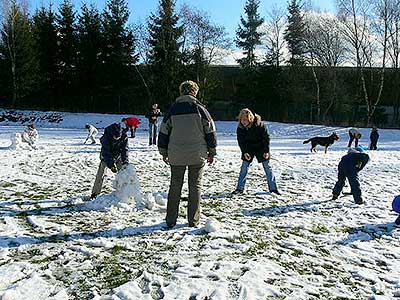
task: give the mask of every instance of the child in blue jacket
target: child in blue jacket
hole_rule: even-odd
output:
[[[343,156],[338,166],[338,180],[335,185],[333,189],[333,195],[332,200],[336,200],[339,196],[345,184],[346,178],[348,179],[353,197],[356,204],[364,204],[363,200],[361,196],[361,192],[358,174],[365,166],[368,162],[369,158],[368,154],[364,153],[365,151],[363,147],[359,146],[354,149],[357,151],[352,151],[347,154]]]

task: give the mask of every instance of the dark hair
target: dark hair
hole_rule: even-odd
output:
[[[90,126],[91,125],[87,124],[86,123],[85,128],[89,129],[87,128],[90,128]]]
[[[120,121],[125,122],[126,120],[126,118],[122,118],[122,120]]]
[[[29,124],[28,127],[29,128],[35,129],[35,125],[33,124]]]

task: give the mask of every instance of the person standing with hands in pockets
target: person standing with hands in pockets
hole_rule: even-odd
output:
[[[176,224],[179,210],[179,206],[185,171],[188,167],[189,192],[187,214],[188,223],[190,227],[194,227],[198,225],[200,218],[200,207],[202,180],[205,162],[212,164],[216,153],[216,131],[214,122],[206,108],[196,99],[199,88],[195,82],[191,81],[186,81],[181,84],[179,88],[181,96],[177,98],[175,103],[171,107],[169,111],[164,117],[160,129],[158,140],[158,145],[159,151],[163,158],[164,162],[170,165],[171,171],[171,178],[168,199],[166,221],[168,228],[173,228]]]

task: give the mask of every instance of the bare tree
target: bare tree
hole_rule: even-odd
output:
[[[400,90],[398,86],[398,82],[400,81],[400,0],[391,0],[392,10],[392,22],[389,23],[389,27],[388,52],[391,67],[394,69],[394,81],[397,86],[394,91],[395,102],[394,109],[394,113],[395,121],[399,122],[400,98]]]
[[[13,85],[12,90],[13,91],[12,98],[12,106],[14,107],[18,99],[18,93],[20,88],[18,84],[19,68],[19,60],[22,51],[26,50],[26,41],[29,30],[29,24],[27,4],[23,1],[11,0],[1,0],[0,5],[1,10],[0,15],[1,25],[0,23],[1,39],[6,48],[7,57],[9,60],[11,69],[12,85]]]
[[[274,5],[271,10],[267,13],[267,17],[266,22],[263,27],[264,34],[262,38],[267,49],[266,60],[267,63],[278,67],[284,62],[284,51],[286,44],[284,37],[284,33],[287,25],[286,19],[285,10],[281,8],[276,5]]]
[[[381,99],[385,81],[385,74],[387,59],[388,50],[388,46],[390,34],[389,28],[395,16],[394,12],[395,12],[392,0],[374,0],[375,7],[373,17],[374,23],[375,35],[380,45],[381,61],[379,84],[378,93],[375,100],[370,100],[370,106],[367,122],[369,124],[374,113]]]
[[[355,58],[355,62],[360,76],[362,92],[367,112],[367,124],[370,124],[372,118],[381,99],[383,89],[385,80],[385,72],[386,66],[389,35],[389,27],[392,17],[390,0],[378,0],[374,1],[374,6],[369,2],[365,0],[338,0],[339,10],[339,15],[343,25],[345,35],[349,43],[351,50]],[[378,87],[378,92],[374,93],[374,72],[373,67],[380,67],[380,73]],[[367,86],[367,70],[370,72]],[[378,42],[380,46],[375,45]]]
[[[184,6],[182,6],[180,15],[183,23],[184,29],[182,51],[185,55],[188,63],[193,65],[195,68],[197,81],[201,87],[201,93],[200,97],[203,101],[206,97],[206,93],[212,84],[209,80],[211,65],[219,63],[224,58],[231,47],[231,43],[223,26],[218,25],[212,22],[210,16],[205,12],[184,4]]]
[[[311,67],[316,90],[317,121],[321,121],[321,109],[320,80],[318,76],[316,67],[324,67],[332,76],[332,90],[327,97],[329,98],[323,114],[323,121],[326,122],[327,116],[336,101],[337,96],[337,67],[343,63],[345,59],[345,50],[344,39],[341,33],[339,20],[334,16],[330,14],[317,12],[313,11],[309,11],[305,16],[306,26],[306,36],[307,54],[308,58],[307,62]]]
[[[148,107],[154,102],[153,99],[154,97],[149,85],[149,76],[146,71],[148,68],[150,55],[150,51],[151,47],[149,42],[150,38],[148,27],[148,23],[147,19],[145,22],[138,21],[133,27],[133,31],[135,36],[136,47],[139,57],[139,65],[135,63],[134,67],[144,86],[145,87],[148,99]]]

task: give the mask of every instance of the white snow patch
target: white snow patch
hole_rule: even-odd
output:
[[[219,231],[221,228],[221,223],[217,220],[213,218],[209,218],[208,220],[207,218],[204,228],[204,230],[208,233]]]
[[[89,210],[97,210],[102,211],[107,210],[115,206],[127,210],[139,209],[143,208],[144,203],[140,185],[139,179],[137,175],[135,167],[131,164],[127,164],[118,172],[113,183],[113,187],[115,191],[108,195],[107,194],[103,194],[99,196],[94,200],[86,203],[83,205],[84,209]]]

